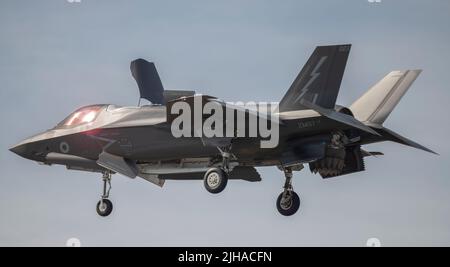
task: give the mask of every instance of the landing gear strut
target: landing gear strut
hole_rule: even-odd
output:
[[[284,191],[278,196],[276,203],[277,208],[280,213],[285,216],[290,216],[296,213],[300,206],[300,199],[298,195],[293,191],[292,182],[292,168],[288,167],[282,169],[284,173],[286,178],[284,187]]]
[[[103,174],[103,193],[101,197],[101,199],[97,204],[96,210],[99,215],[103,217],[109,216],[113,209],[113,205],[111,201],[108,199],[111,188],[111,172],[107,171],[106,170]]]
[[[220,168],[216,167],[211,168],[205,173],[204,178],[204,185],[207,191],[211,193],[216,194],[222,192],[225,188],[227,184],[228,180],[228,175],[231,170],[229,165],[229,161],[231,154],[231,145],[222,148],[218,147],[218,148],[221,153],[222,159],[222,163]]]

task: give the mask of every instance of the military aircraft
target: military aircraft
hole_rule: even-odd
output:
[[[207,191],[214,194],[222,192],[226,187],[228,180],[239,179],[253,182],[262,180],[255,167],[266,166],[277,166],[285,175],[284,189],[276,200],[276,207],[281,214],[287,216],[295,214],[300,206],[300,199],[293,189],[292,183],[293,171],[300,171],[307,163],[311,172],[320,174],[323,179],[364,171],[364,157],[382,155],[382,152],[369,152],[362,149],[363,145],[385,141],[392,141],[433,153],[435,152],[384,127],[383,123],[422,70],[392,71],[348,107],[335,105],[351,45],[343,44],[317,47],[273,112],[276,116],[276,121],[265,113],[227,104],[218,98],[197,94],[193,91],[164,90],[163,86],[154,64],[141,59],[132,61],[130,68],[139,88],[140,98],[148,100],[152,104],[127,107],[105,104],[82,107],[71,114],[52,129],[24,140],[9,150],[25,158],[47,165],[60,164],[70,169],[102,173],[103,193],[97,205],[97,213],[101,216],[109,216],[114,206],[108,198],[111,187],[111,175],[117,173],[130,178],[139,177],[162,187],[166,180],[201,179]],[[233,136],[216,136],[210,137],[200,134],[189,136],[174,136],[172,126],[177,117],[172,111],[176,103],[182,102],[192,107],[198,99],[203,107],[208,103],[216,103],[234,114],[223,123],[228,125],[239,113],[248,119],[239,136],[236,129],[232,130]],[[254,136],[244,135],[257,125],[250,123],[250,116],[278,127],[278,143],[275,147],[263,148],[260,142],[264,137],[260,135]],[[202,128],[194,125],[189,131],[195,132]],[[201,122],[207,120],[208,116],[202,113]]]

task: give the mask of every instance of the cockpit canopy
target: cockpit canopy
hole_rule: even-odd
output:
[[[99,114],[104,108],[108,106],[109,105],[89,105],[91,106],[86,106],[79,109],[73,112],[56,126],[58,128],[68,128],[73,127],[92,122],[96,119]]]

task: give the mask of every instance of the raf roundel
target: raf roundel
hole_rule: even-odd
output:
[[[67,142],[61,142],[59,146],[59,148],[61,152],[66,154],[67,153],[69,152],[70,148]]]

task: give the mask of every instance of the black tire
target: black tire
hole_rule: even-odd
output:
[[[113,210],[113,206],[112,202],[108,199],[105,199],[101,200],[97,203],[96,210],[99,216],[105,217],[111,214],[112,210]],[[102,204],[103,201],[103,206],[101,206]]]
[[[222,169],[218,168],[211,168],[205,173],[204,178],[204,185],[207,191],[213,194],[216,194],[222,192],[225,188],[227,184],[228,179],[228,175]]]
[[[300,204],[300,199],[298,195],[298,194],[293,191],[291,191],[291,198],[290,202],[286,207],[286,203],[282,205],[281,201],[283,196],[283,193],[280,194],[277,199],[276,204],[279,213],[285,216],[290,216],[294,214],[299,210]]]

